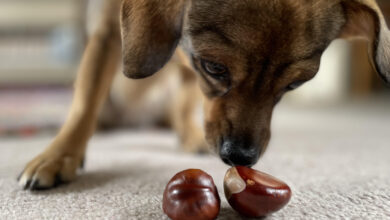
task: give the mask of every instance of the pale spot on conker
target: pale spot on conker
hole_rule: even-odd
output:
[[[224,179],[224,183],[225,197],[229,199],[232,195],[233,194],[239,193],[245,190],[246,186],[246,184],[244,180],[242,179],[237,170],[234,166],[233,168],[230,168],[227,172]]]

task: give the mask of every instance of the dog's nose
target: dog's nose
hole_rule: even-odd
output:
[[[260,148],[249,144],[248,143],[247,141],[238,141],[237,139],[231,138],[225,138],[220,145],[219,154],[222,160],[227,164],[233,166],[246,166],[250,167],[254,165],[258,161],[259,157]]]

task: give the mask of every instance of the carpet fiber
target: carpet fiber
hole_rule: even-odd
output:
[[[290,202],[283,210],[268,217],[267,219],[390,219],[390,114],[388,105],[378,105],[374,108],[352,104],[344,107],[306,108],[280,106],[275,113],[273,125],[273,137],[269,149],[256,167],[287,182],[293,190],[293,196]],[[196,156],[183,153],[178,150],[175,136],[169,132],[153,131],[118,131],[116,132],[95,135],[90,145],[85,169],[77,181],[53,190],[41,192],[31,192],[20,190],[15,180],[25,163],[50,142],[51,137],[45,136],[24,139],[4,138],[0,139],[0,219],[167,219],[161,209],[162,193],[167,182],[176,172],[189,168],[201,168],[213,176],[223,199],[221,213],[219,219],[242,219],[229,206],[223,196],[222,180],[227,167],[215,156]]]

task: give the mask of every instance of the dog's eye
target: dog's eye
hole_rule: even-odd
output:
[[[286,89],[288,91],[294,90],[298,88],[305,83],[303,82],[305,81],[298,81],[293,83],[292,83],[289,85],[288,86]]]
[[[217,63],[210,61],[205,60],[201,60],[201,65],[204,71],[211,76],[218,79],[225,78],[226,74],[228,70],[227,67],[222,64]]]

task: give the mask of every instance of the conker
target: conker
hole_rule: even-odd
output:
[[[267,174],[247,167],[238,166],[229,169],[226,174],[224,180],[224,185],[225,195],[231,207],[242,215],[249,217],[263,217],[279,210],[285,206],[289,201],[291,197],[291,191],[288,185],[280,180]]]
[[[203,171],[198,169],[188,169],[177,174],[170,180],[163,194],[163,211],[173,220],[212,220],[217,218],[220,208],[220,198],[212,177]]]

